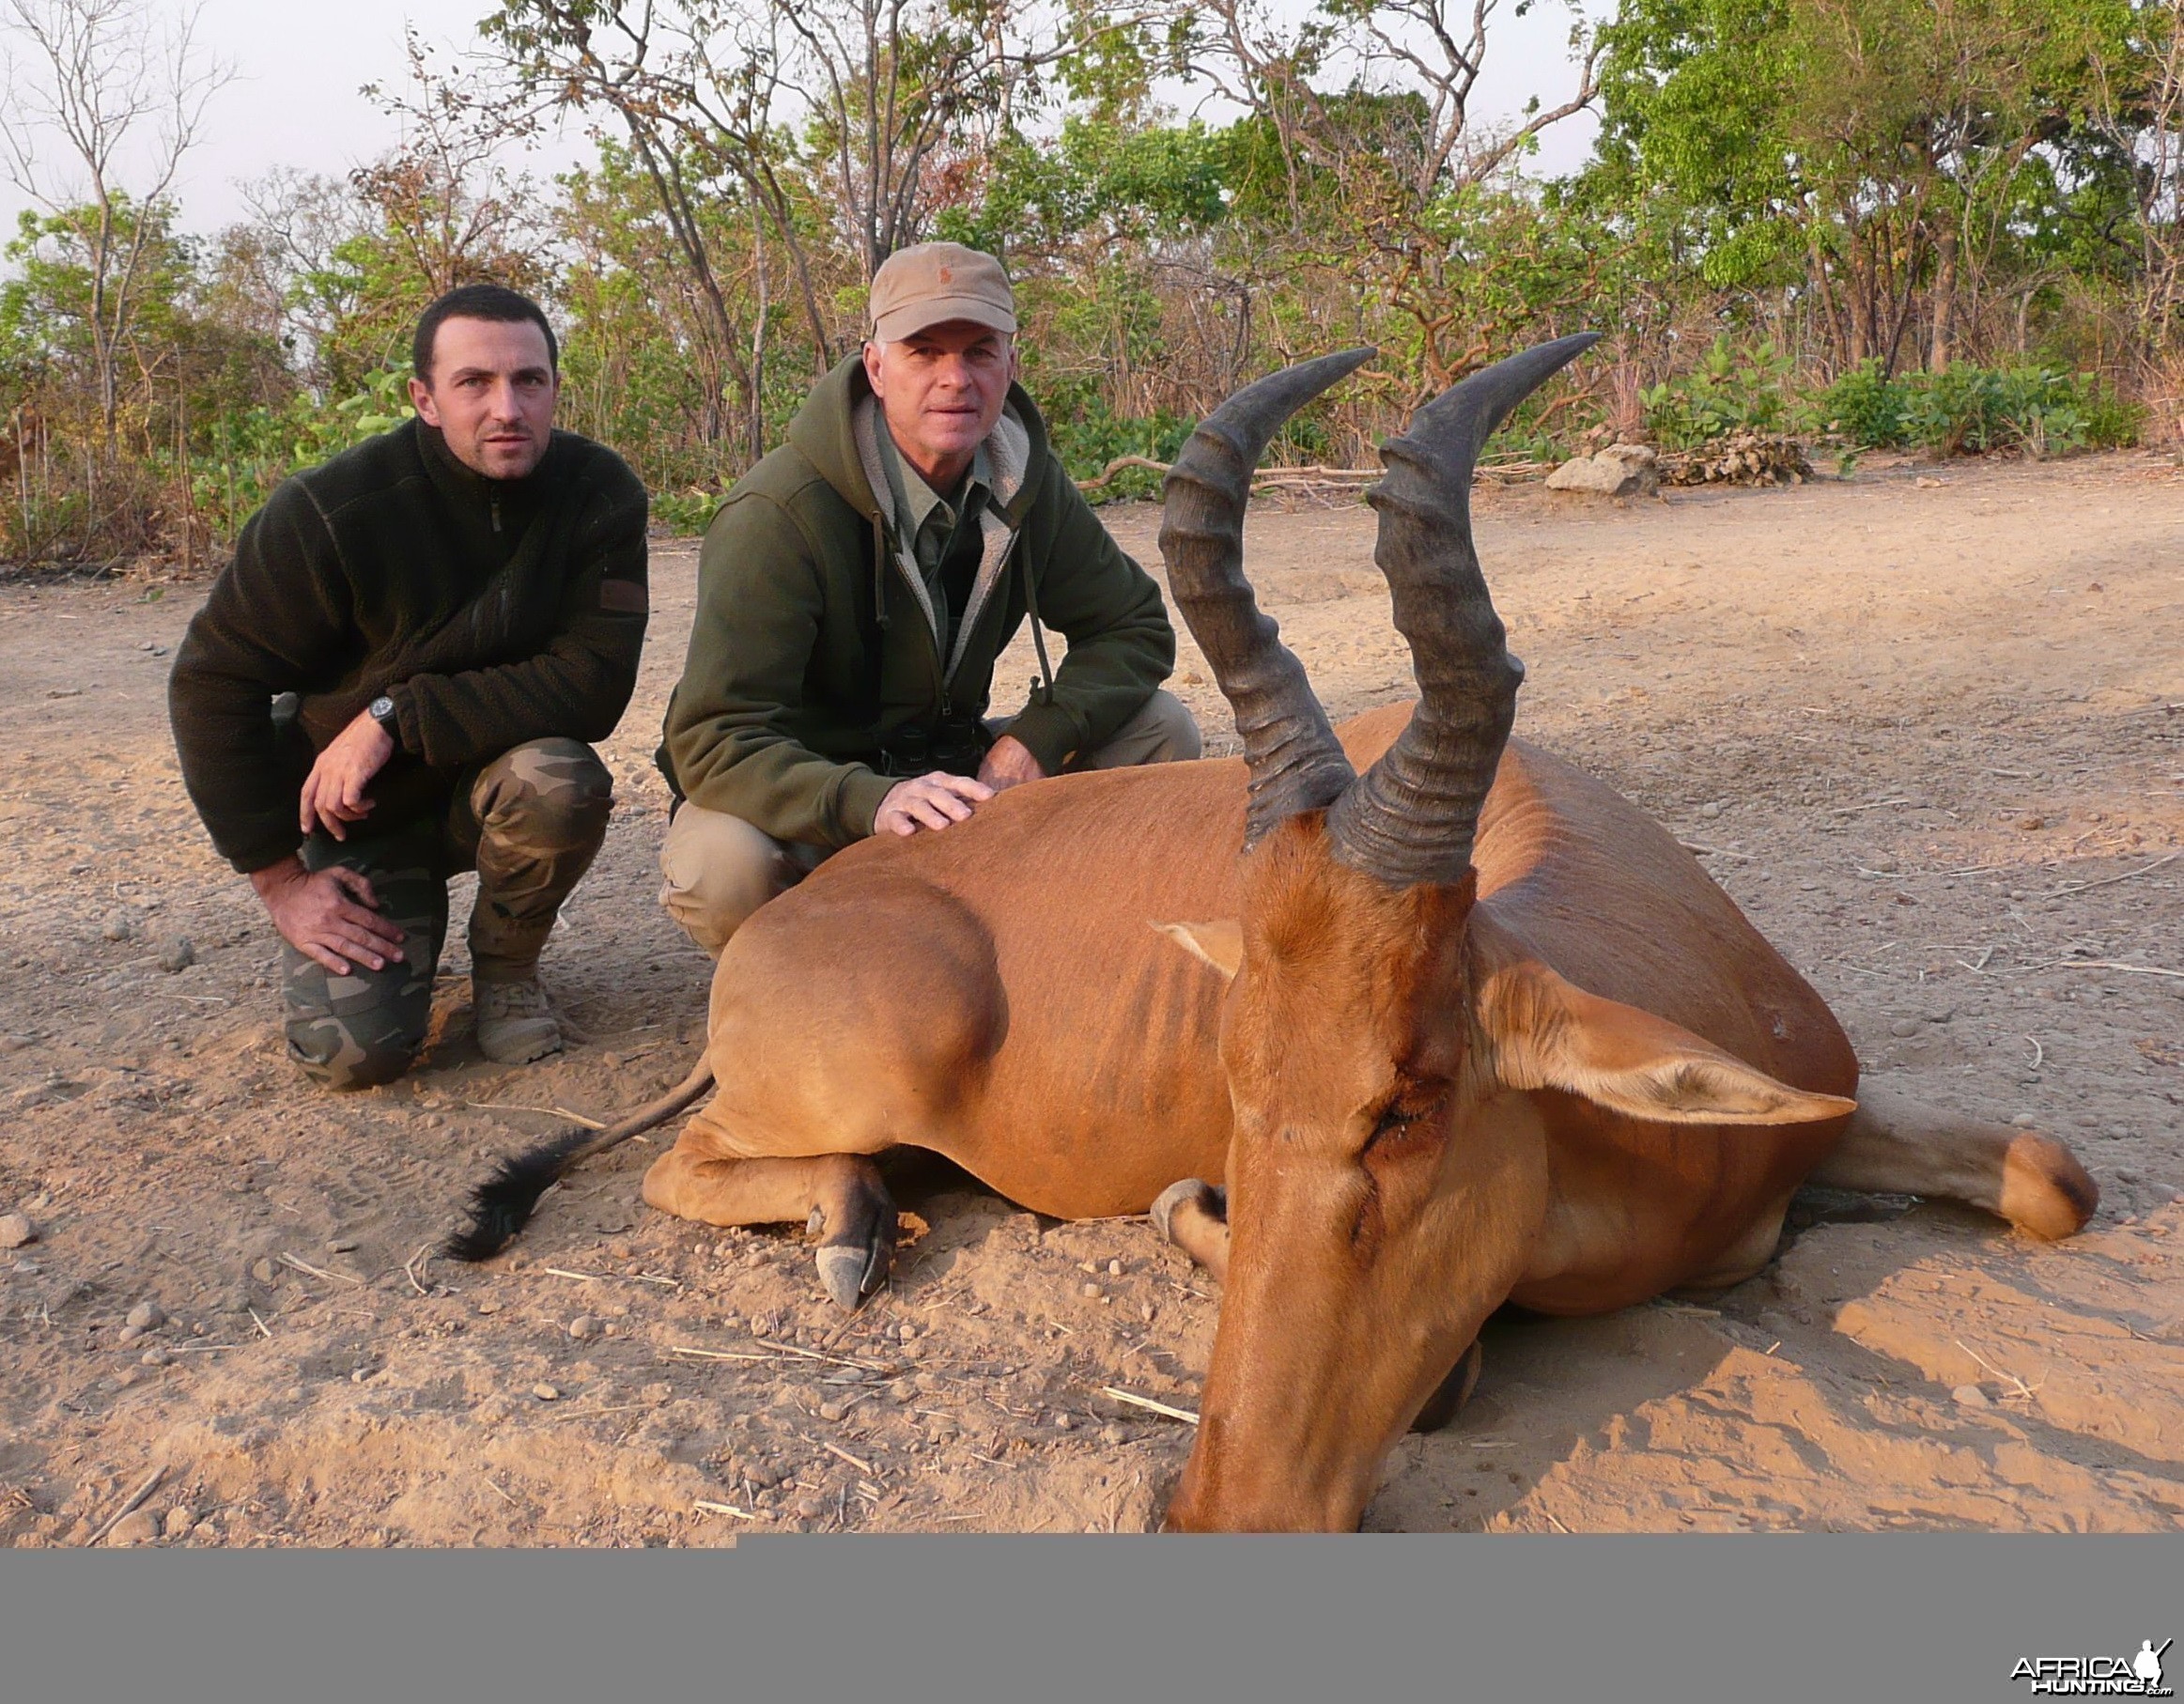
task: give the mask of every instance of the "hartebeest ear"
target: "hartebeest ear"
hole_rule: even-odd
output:
[[[1745,1063],[1690,1031],[1643,1010],[1587,993],[1536,960],[1521,959],[1488,968],[1479,983],[1478,1017],[1494,1048],[1496,1077],[1510,1089],[1557,1088],[1627,1116],[1674,1123],[1720,1123],[1783,1124],[1815,1122],[1854,1111],[1854,1100],[1793,1088]]]
[[[1202,922],[1155,922],[1152,927],[1171,938],[1196,957],[1214,968],[1225,980],[1233,980],[1241,961],[1242,937],[1240,922],[1231,919]]]

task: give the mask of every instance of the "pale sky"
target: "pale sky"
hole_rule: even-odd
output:
[[[358,91],[374,80],[399,86],[406,78],[403,26],[412,21],[427,43],[451,50],[474,41],[474,22],[493,9],[488,0],[205,0],[198,35],[206,49],[237,66],[239,76],[212,99],[197,147],[185,159],[177,192],[185,228],[209,233],[245,214],[240,186],[279,164],[336,177],[382,152],[399,139],[396,120],[377,109]],[[1558,5],[1541,4],[1519,20],[1506,0],[1492,30],[1488,70],[1480,85],[1474,118],[1494,122],[1515,115],[1533,92],[1550,106],[1566,99],[1575,73],[1565,54],[1569,16]],[[1589,113],[1566,121],[1548,132],[1534,171],[1565,172],[1583,163],[1596,128]],[[510,163],[531,170],[542,180],[589,156],[589,144],[575,128],[542,151]],[[0,218],[9,232],[24,199],[12,185],[0,181]],[[183,0],[154,0],[155,7],[181,15]]]

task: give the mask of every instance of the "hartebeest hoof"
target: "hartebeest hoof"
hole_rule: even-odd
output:
[[[833,1214],[815,1206],[809,1229],[822,1235],[814,1258],[821,1280],[831,1299],[844,1309],[853,1310],[889,1278],[896,1241],[897,1211],[885,1190],[868,1185],[852,1188]]]
[[[1428,1400],[1413,1421],[1410,1430],[1414,1433],[1428,1433],[1440,1430],[1450,1424],[1473,1394],[1480,1374],[1483,1357],[1481,1342],[1475,1339],[1447,1377]]]
[[[1217,1278],[1225,1277],[1229,1242],[1229,1229],[1226,1216],[1226,1190],[1195,1178],[1182,1180],[1164,1190],[1153,1204],[1149,1214],[1157,1231]]]

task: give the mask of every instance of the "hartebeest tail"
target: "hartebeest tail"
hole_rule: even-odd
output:
[[[473,1189],[463,1226],[448,1237],[441,1250],[445,1257],[465,1262],[481,1262],[500,1252],[525,1226],[545,1191],[578,1164],[604,1153],[687,1109],[713,1084],[710,1059],[704,1058],[677,1086],[613,1125],[596,1132],[580,1127],[504,1158]]]

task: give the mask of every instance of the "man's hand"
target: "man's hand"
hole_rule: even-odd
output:
[[[394,741],[369,712],[362,712],[319,753],[302,787],[300,801],[300,826],[306,835],[321,825],[337,840],[346,840],[346,824],[361,820],[371,810],[373,801],[364,797],[364,789],[395,751]]]
[[[997,793],[1021,783],[1046,778],[1046,771],[1027,747],[1011,736],[1002,735],[989,750],[981,765],[978,779]]]
[[[339,865],[307,875],[300,860],[293,857],[252,875],[250,878],[283,938],[333,974],[349,975],[351,963],[379,971],[390,961],[404,961],[402,929],[372,908],[377,903],[370,883],[362,874]]]
[[[995,789],[979,780],[937,771],[899,782],[884,797],[875,817],[875,832],[889,832],[906,837],[923,829],[937,830],[970,817],[976,805],[993,798]]]

